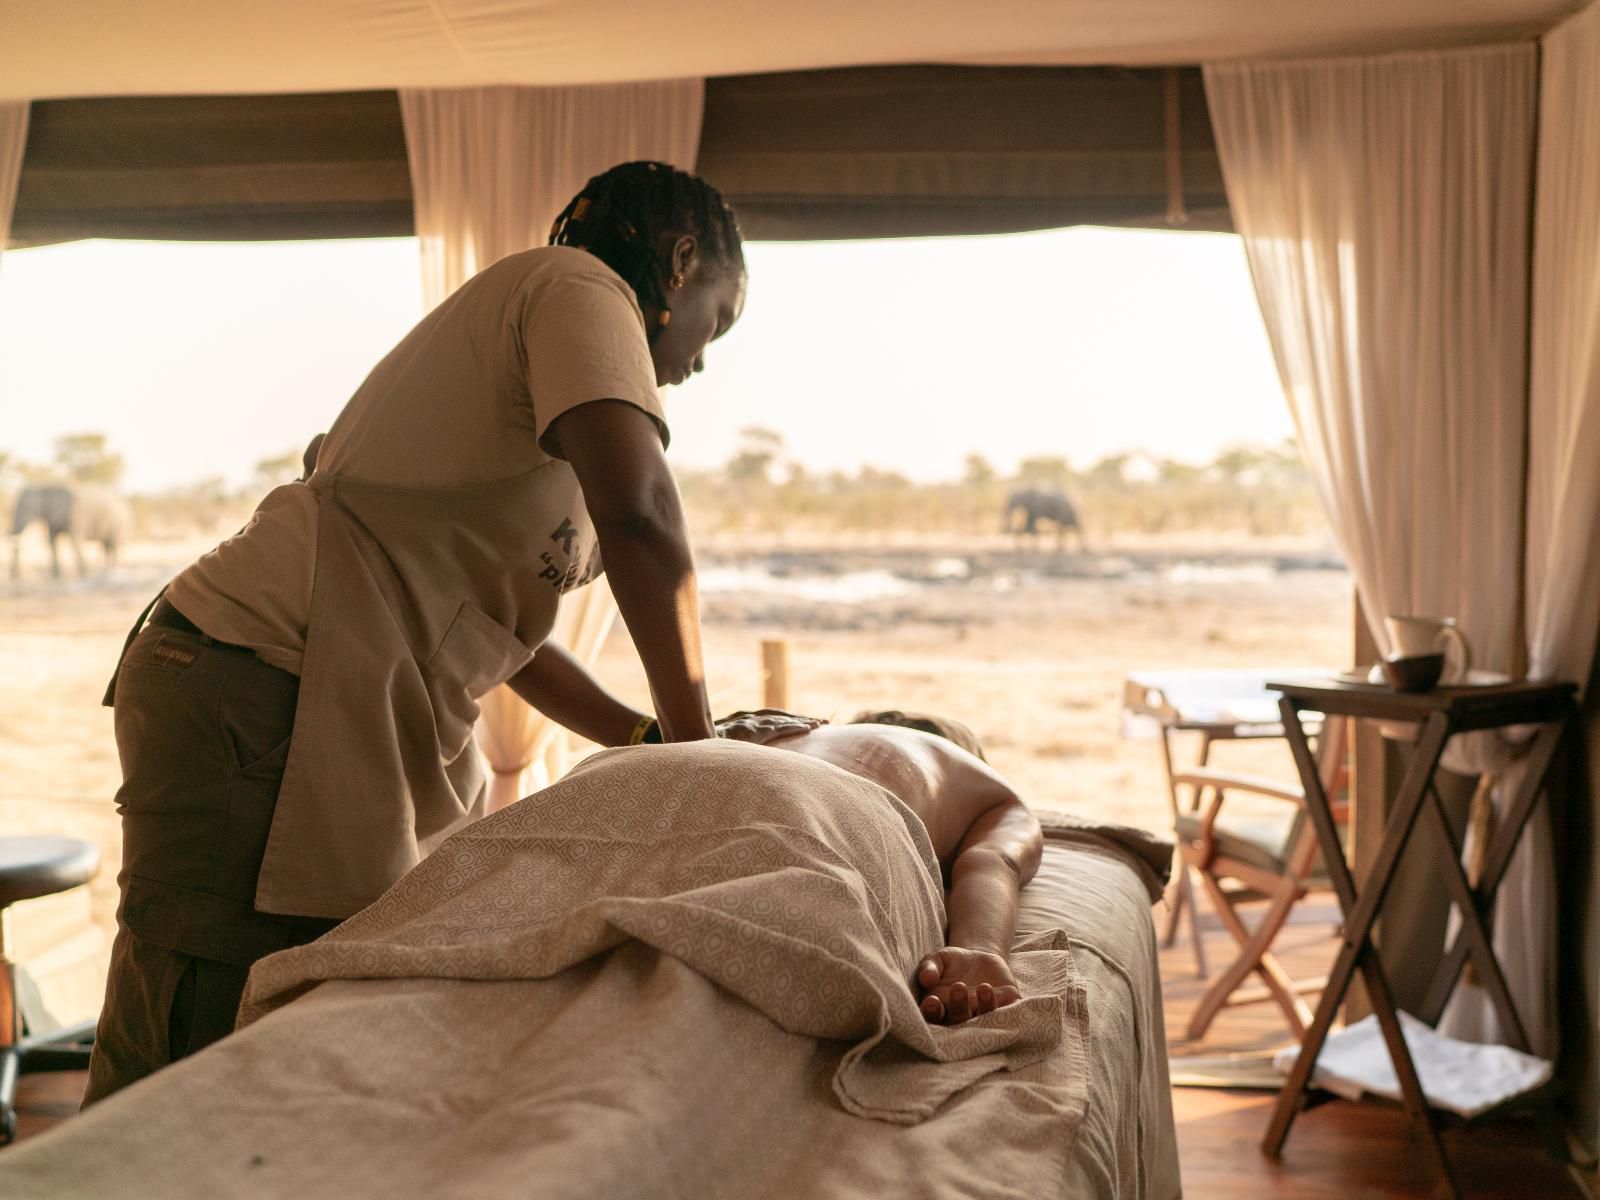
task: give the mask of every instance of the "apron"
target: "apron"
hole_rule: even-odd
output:
[[[373,901],[421,859],[426,849],[485,811],[486,775],[472,736],[480,697],[525,667],[554,626],[560,595],[593,579],[602,569],[594,533],[574,475],[565,463],[552,460],[525,474],[493,483],[445,489],[417,489],[359,482],[318,472],[308,483],[318,498],[315,574],[293,731],[255,894],[258,912],[343,920]]]
[[[310,485],[320,498],[316,564],[298,707],[284,777],[257,887],[258,910],[304,916],[345,918],[374,900],[421,858],[420,843],[440,838],[484,812],[486,775],[472,737],[480,697],[525,667],[554,626],[560,595],[597,575],[600,557],[575,478],[566,463],[551,462],[521,476],[486,485],[448,489],[409,489],[314,475]]]

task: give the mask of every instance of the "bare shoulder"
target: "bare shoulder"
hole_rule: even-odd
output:
[[[773,746],[824,760],[885,787],[916,813],[928,831],[935,853],[944,862],[955,850],[977,817],[996,805],[1016,800],[1016,793],[994,769],[946,739],[911,729],[878,725],[824,725],[801,736],[777,742]]]

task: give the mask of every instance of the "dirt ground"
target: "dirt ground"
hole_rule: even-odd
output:
[[[1158,829],[1170,826],[1156,743],[1122,735],[1121,681],[1135,669],[1325,664],[1349,665],[1351,602],[1349,576],[1316,547],[1245,544],[1201,550],[1170,545],[1106,548],[1093,555],[1016,546],[999,538],[955,544],[863,539],[762,548],[728,543],[700,547],[704,636],[713,706],[719,713],[760,704],[762,639],[788,639],[795,710],[840,720],[865,707],[918,709],[957,717],[979,733],[993,762],[1031,801]],[[95,920],[109,933],[113,926],[119,836],[112,798],[119,779],[109,711],[98,703],[130,623],[163,580],[211,543],[135,543],[106,576],[53,581],[38,558],[25,559],[22,581],[0,580],[0,832],[54,832],[86,837],[101,846],[105,865],[92,890]],[[598,673],[613,689],[642,707],[647,693],[630,642],[619,623],[600,659]],[[1214,761],[1280,776],[1293,774],[1281,743],[1220,746]]]

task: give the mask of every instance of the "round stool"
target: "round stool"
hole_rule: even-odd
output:
[[[85,1069],[93,1036],[92,1024],[27,1039],[17,998],[15,966],[8,957],[3,911],[13,903],[57,893],[86,883],[94,876],[100,860],[95,846],[79,839],[51,836],[0,837],[0,1145],[9,1143],[15,1136],[16,1124],[14,1101],[17,1078],[29,1071]]]

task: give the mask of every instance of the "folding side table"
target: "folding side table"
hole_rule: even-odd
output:
[[[1356,969],[1361,971],[1402,1091],[1404,1106],[1450,1195],[1460,1195],[1398,1021],[1393,995],[1372,939],[1373,929],[1405,848],[1421,820],[1437,852],[1434,866],[1462,920],[1459,931],[1445,954],[1418,1016],[1429,1025],[1436,1024],[1469,956],[1515,1049],[1529,1051],[1527,1037],[1490,942],[1486,921],[1519,837],[1544,786],[1561,737],[1576,709],[1575,685],[1526,683],[1438,689],[1425,693],[1399,693],[1385,686],[1322,679],[1268,683],[1279,694],[1284,728],[1302,780],[1306,801],[1345,920],[1342,944],[1299,1055],[1280,1092],[1262,1147],[1267,1155],[1277,1157],[1304,1099],[1315,1063]],[[1359,894],[1346,862],[1301,718],[1302,712],[1420,724],[1414,757],[1400,784],[1375,860]],[[1433,779],[1447,741],[1456,733],[1520,725],[1541,725],[1527,752],[1523,780],[1491,839],[1482,875],[1475,887],[1468,882]]]

